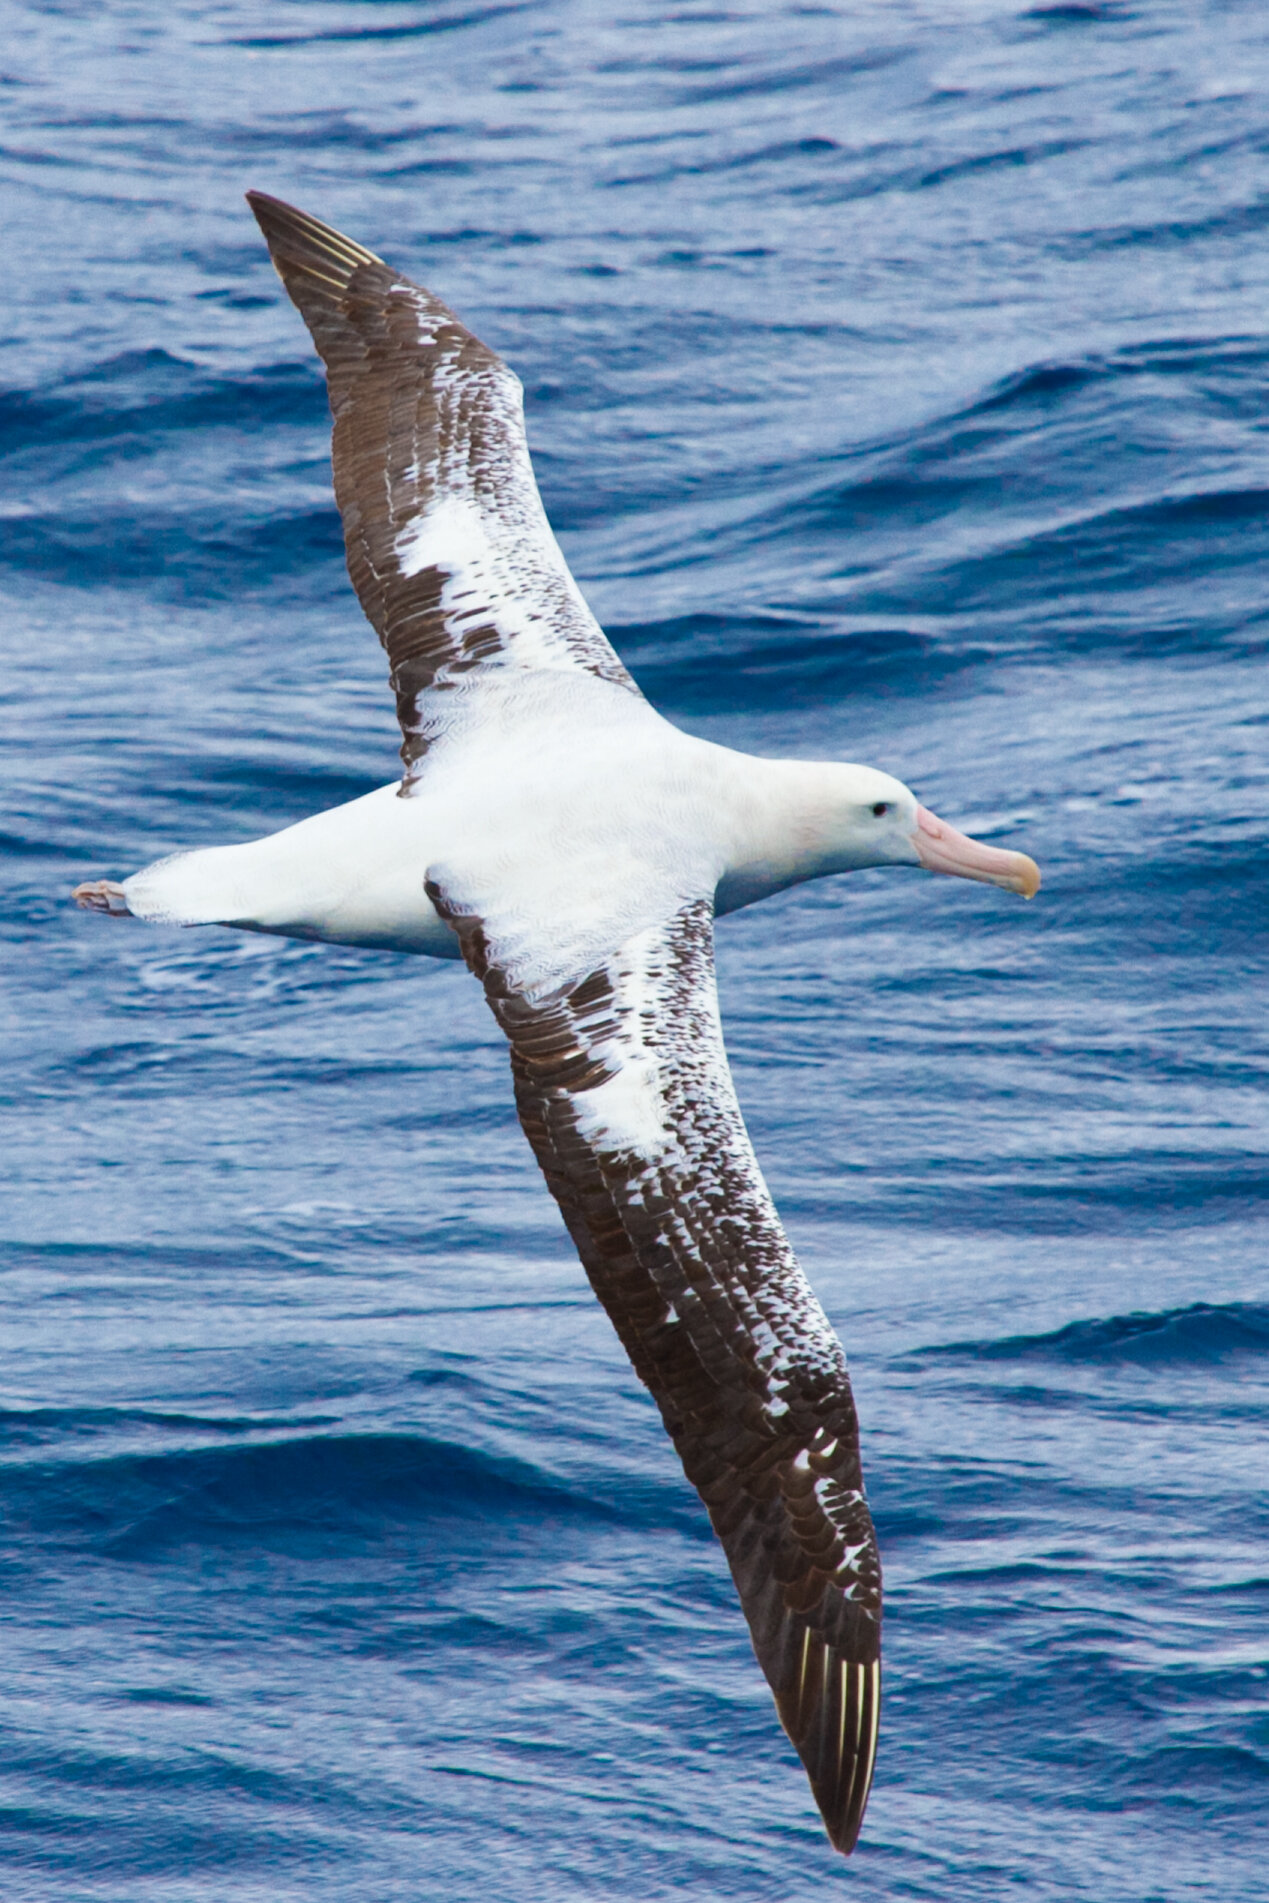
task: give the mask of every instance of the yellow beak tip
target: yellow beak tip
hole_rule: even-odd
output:
[[[1017,891],[1024,900],[1032,900],[1040,889],[1042,882],[1041,873],[1035,862],[1025,855],[1018,855],[1025,862],[1019,869]]]

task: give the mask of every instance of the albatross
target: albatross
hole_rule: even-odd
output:
[[[333,228],[267,194],[247,194],[276,268],[324,363],[333,418],[333,477],[352,585],[386,652],[403,739],[401,780],[254,842],[176,853],[118,882],[96,879],[74,891],[81,907],[160,923],[228,927],[466,960],[508,1040],[517,1114],[587,1273],[705,1506],[729,1564],[757,1658],[836,1849],[854,1849],[872,1781],[879,1723],[882,1579],[844,1350],[794,1256],[751,1146],[728,1069],[714,978],[713,919],[800,882],[871,866],[916,866],[1034,896],[1040,876],[1030,857],[974,841],[928,812],[901,781],[869,766],[753,757],[682,733],[650,706],[590,612],[549,526],[531,469],[519,379],[439,299]]]

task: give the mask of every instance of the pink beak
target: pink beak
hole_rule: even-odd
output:
[[[1041,886],[1041,876],[1035,862],[1025,854],[988,846],[966,836],[919,805],[917,811],[917,829],[911,836],[922,866],[932,871],[951,874],[993,884],[1020,894],[1025,899],[1031,899]]]

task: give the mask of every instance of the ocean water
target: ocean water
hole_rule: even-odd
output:
[[[654,1899],[1254,1903],[1269,1855],[1269,1274],[1266,1263],[1266,899],[1269,894],[1269,20],[1256,0],[861,0],[856,4],[419,0],[12,0],[0,52],[4,272],[0,420],[5,1029],[0,1894],[16,1903],[567,1903]],[[504,1049],[463,969],[215,931],[154,930],[77,913],[68,889],[180,847],[249,838],[393,778],[397,738],[381,655],[343,576],[319,368],[241,198],[250,185],[296,200],[426,281],[521,371],[546,505],[592,604],[657,705],[697,732],[758,751],[863,759],[900,774],[951,821],[1032,852],[1046,876],[1033,906],[960,882],[876,872],[820,883],[723,922],[718,938],[723,1010],[740,1095],[785,1221],[850,1353],[888,1582],[887,1678],[877,1782],[856,1857],[831,1852],[752,1656],[719,1548],[578,1267],[513,1117]]]

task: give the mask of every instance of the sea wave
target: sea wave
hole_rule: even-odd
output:
[[[932,1346],[919,1352],[922,1356],[978,1360],[1167,1364],[1202,1366],[1269,1355],[1269,1305],[1246,1302],[1219,1304],[1198,1302],[1155,1313],[1139,1311],[1105,1318],[1074,1321],[1045,1334]]]
[[[898,436],[822,453],[809,463],[725,471],[682,495],[659,531],[631,522],[632,553],[654,534],[643,563],[691,547],[707,553],[724,603],[647,622],[614,620],[614,637],[688,703],[706,699],[715,674],[721,705],[754,703],[775,688],[799,698],[872,689],[935,691],[948,671],[1030,653],[1180,653],[1259,648],[1267,637],[1256,577],[1267,556],[1269,469],[1257,420],[1265,402],[1267,353],[1257,339],[1219,337],[1143,344],[1095,358],[1038,364]],[[314,367],[280,360],[227,376],[152,348],[95,363],[53,389],[10,390],[0,400],[0,494],[9,496],[1,561],[12,570],[80,589],[108,584],[209,603],[237,594],[328,598],[344,588],[341,529],[327,490],[325,407]],[[742,600],[757,558],[785,581],[757,602]],[[267,462],[242,483],[243,451],[253,439],[267,444]],[[604,499],[591,488],[585,517],[604,516]]]
[[[474,1536],[488,1521],[529,1531],[548,1547],[561,1522],[612,1524],[612,1508],[565,1488],[524,1463],[450,1442],[402,1434],[292,1434],[246,1445],[11,1464],[0,1471],[0,1498],[24,1550],[36,1539],[50,1538],[60,1546],[83,1543],[103,1557],[148,1562],[187,1545],[255,1548],[290,1553],[356,1546],[369,1537],[382,1537],[388,1528],[447,1519]],[[63,1412],[62,1434],[77,1434],[80,1423]],[[180,1428],[172,1421],[172,1431],[208,1431],[201,1421]],[[116,1429],[136,1422],[117,1419]]]

